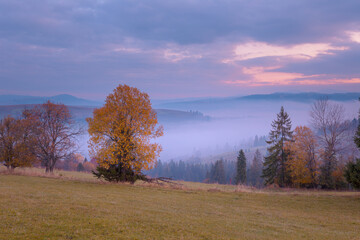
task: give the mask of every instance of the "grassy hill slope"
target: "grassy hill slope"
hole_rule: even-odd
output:
[[[315,193],[277,193],[265,192],[261,193],[212,191],[184,189],[176,189],[123,184],[102,184],[95,182],[25,176],[7,175],[1,174],[0,179],[0,239],[358,239],[360,232],[360,197],[358,193]]]

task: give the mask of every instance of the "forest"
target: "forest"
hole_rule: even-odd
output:
[[[148,180],[154,178],[164,178],[175,180],[236,185],[240,184],[258,188],[263,188],[269,186],[299,188],[338,189],[351,189],[359,187],[359,168],[360,128],[358,119],[346,119],[344,107],[339,103],[332,102],[325,98],[314,101],[310,114],[311,124],[307,126],[292,126],[291,117],[282,106],[271,126],[271,130],[267,136],[256,136],[250,147],[238,150],[237,158],[225,160],[221,157],[210,162],[203,162],[197,158],[163,161],[157,160],[162,147],[151,140],[163,135],[163,127],[158,125],[156,114],[152,109],[148,95],[126,85],[120,85],[108,97],[104,106],[94,110],[94,117],[86,119],[89,125],[88,131],[91,137],[89,142],[90,152],[90,161],[78,153],[76,139],[84,130],[73,121],[69,110],[66,105],[47,102],[23,111],[20,117],[7,116],[0,120],[0,161],[11,171],[18,167],[44,167],[46,172],[52,172],[56,169],[91,172],[98,177],[110,181],[125,181]]]

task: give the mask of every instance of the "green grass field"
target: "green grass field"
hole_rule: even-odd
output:
[[[236,191],[236,187],[190,183],[184,183],[179,189],[151,186],[138,183],[134,185],[124,184],[105,184],[92,178],[91,174],[63,173],[57,172],[53,178],[34,176],[0,174],[0,239],[360,239],[360,192],[352,192],[276,191]]]

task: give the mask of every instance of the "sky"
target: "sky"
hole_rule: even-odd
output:
[[[65,93],[94,100],[103,100],[118,84],[127,84],[146,92],[154,99],[233,96],[259,93],[316,91],[321,92],[360,92],[360,1],[286,0],[246,0],[184,0],[180,1],[158,0],[26,0],[0,0],[0,94],[13,94],[47,96]]]

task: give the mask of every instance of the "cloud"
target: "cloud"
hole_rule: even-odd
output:
[[[132,47],[128,48],[129,47],[116,46],[118,47],[114,47],[112,50],[112,51],[117,52],[135,53],[141,53],[142,51],[141,49],[137,48],[130,48]]]
[[[329,80],[331,83],[354,82],[352,87],[342,88],[351,90],[358,87],[360,50],[358,38],[360,19],[360,1],[356,0],[325,2],[308,0],[298,1],[268,0],[244,1],[217,0],[211,1],[194,0],[174,1],[157,0],[147,1],[125,0],[121,1],[109,0],[50,1],[32,0],[30,4],[25,4],[20,0],[0,0],[0,79],[2,92],[41,91],[45,93],[58,91],[71,93],[86,92],[91,96],[96,95],[104,96],[119,83],[125,83],[141,88],[152,96],[171,97],[175,95],[213,96],[237,94],[241,91],[256,91],[252,88],[234,87],[234,84],[223,84],[223,79],[233,82],[243,80],[243,86],[249,86],[247,81],[268,86],[267,91],[277,90],[277,86],[287,86],[291,89],[292,84],[309,83]],[[256,69],[259,65],[263,70]]]
[[[287,60],[282,62],[280,71],[289,72],[300,72],[306,75],[320,74],[325,75],[340,76],[344,76],[348,78],[355,78],[360,76],[360,69],[358,64],[360,57],[360,44],[353,42],[347,44],[348,49],[346,50],[333,52],[335,53],[331,55],[319,55],[318,57],[304,61],[291,61]]]
[[[233,40],[237,41],[251,38],[256,41],[277,44],[297,44],[305,42],[318,42],[341,35],[344,29],[352,29],[359,21],[360,2],[356,0],[349,0],[345,2],[335,1],[326,3],[326,9],[321,1],[280,1],[270,2],[265,0],[255,1],[205,1],[200,0],[168,1],[163,0],[141,1],[126,0],[120,1],[91,1],[87,0],[73,1],[51,1],[33,0],[30,5],[18,0],[2,0],[0,4],[0,31],[3,36],[10,36],[23,41],[39,41],[45,44],[55,44],[63,46],[77,44],[82,41],[91,42],[97,42],[111,39],[121,40],[125,37],[148,40],[148,44],[153,44],[153,41],[162,41],[184,45],[212,43],[220,39]]]
[[[176,62],[189,58],[198,59],[202,58],[202,55],[198,54],[192,54],[188,52],[190,51],[175,51],[171,49],[168,49],[164,50],[164,58],[170,61],[171,62]]]
[[[360,43],[360,32],[350,31],[349,30],[348,34],[350,38],[353,42]]]
[[[316,57],[321,54],[326,55],[330,55],[335,53],[332,51],[338,51],[347,50],[348,48],[344,46],[337,47],[332,45],[328,43],[313,43],[301,44],[290,46],[285,46],[273,45],[263,42],[256,42],[252,41],[244,44],[236,45],[234,52],[234,57],[229,59],[225,59],[221,62],[230,63],[234,61],[239,61],[257,58],[266,57],[288,57],[295,58],[304,59],[308,60]]]
[[[230,85],[253,86],[270,86],[293,85],[293,86],[300,85],[325,85],[348,84],[360,84],[360,78],[335,78],[331,76],[321,75],[307,75],[299,73],[272,71],[280,68],[281,67],[277,66],[272,67],[252,67],[250,68],[244,67],[241,72],[249,77],[239,80],[226,80],[222,82]]]

